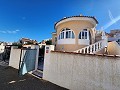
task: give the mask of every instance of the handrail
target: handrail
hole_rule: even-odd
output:
[[[92,53],[90,54],[95,53],[99,51],[104,48],[106,44],[106,40],[104,39],[101,40],[95,43],[80,49],[73,52],[82,53]]]

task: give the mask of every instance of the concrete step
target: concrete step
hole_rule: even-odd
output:
[[[37,70],[32,73],[32,74],[40,78],[44,77],[43,76],[43,72],[39,70]]]

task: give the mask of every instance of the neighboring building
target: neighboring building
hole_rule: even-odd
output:
[[[56,46],[55,49],[59,51],[64,51],[73,52],[73,51],[80,52],[89,53],[87,52],[91,53],[95,53],[99,51],[99,53],[104,53],[104,50],[107,45],[107,38],[103,30],[99,31],[96,30],[96,25],[97,27],[98,22],[95,17],[89,16],[85,16],[79,15],[81,16],[76,16],[66,17],[57,22],[54,27],[55,27],[56,32],[52,33],[52,44]],[[85,49],[86,47],[86,51]],[[83,48],[83,52],[82,50]],[[93,46],[90,46],[91,45]]]
[[[41,40],[43,41],[38,44],[40,48],[41,48],[46,45],[45,41],[43,40]]]
[[[0,60],[3,60],[7,62],[8,61],[9,61],[10,52],[11,48],[11,45],[8,45],[11,43],[6,42],[2,42],[0,45]]]
[[[51,39],[47,39],[43,40],[38,44],[40,48],[44,47],[46,45],[51,45],[52,43],[52,39],[50,38]]]
[[[7,42],[7,45],[12,45],[12,42]]]
[[[38,41],[27,38],[22,38],[21,40],[20,38],[20,43],[24,44],[22,45],[27,44],[37,44],[37,42]]]
[[[0,54],[4,52],[5,48],[5,44],[3,43],[1,43],[0,46]]]
[[[111,30],[110,33],[106,33],[107,37],[108,35],[108,40],[109,42],[114,41],[116,41],[120,46],[120,29],[116,29],[118,30]]]
[[[114,29],[116,30],[112,30],[109,32],[115,35],[116,33],[120,33],[120,29]]]
[[[5,51],[5,50],[7,47],[12,45],[12,43],[8,42],[1,42],[0,45],[0,53],[6,52]]]

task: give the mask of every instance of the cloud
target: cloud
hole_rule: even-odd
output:
[[[8,30],[4,31],[6,30],[2,31],[0,29],[0,33],[11,34],[15,34],[21,30],[16,29],[18,30]]]
[[[109,16],[109,17],[111,21],[114,20],[112,14],[110,10],[108,10]]]
[[[6,33],[6,31],[0,31],[0,33]]]
[[[103,25],[103,29],[107,29],[108,28],[120,20],[120,15],[114,18],[113,17],[111,11],[109,9],[108,13],[109,11],[109,17],[111,21],[109,22],[104,26]]]

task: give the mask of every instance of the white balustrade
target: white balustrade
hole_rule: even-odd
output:
[[[95,43],[90,45],[78,50],[77,50],[73,52],[82,53],[88,53],[92,54],[97,52],[104,48],[106,45],[107,40],[106,42],[106,40],[103,40],[99,41]]]

